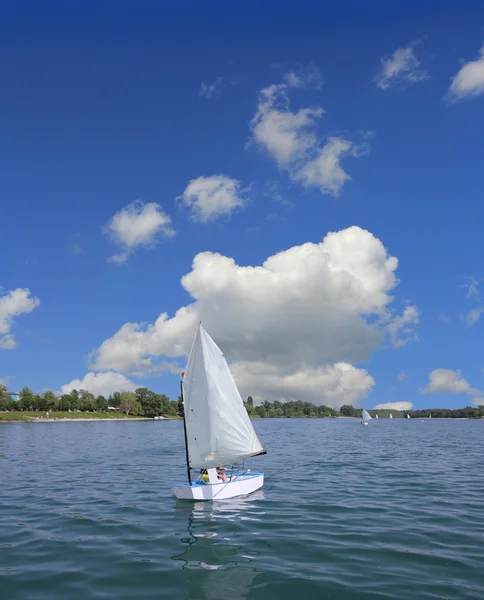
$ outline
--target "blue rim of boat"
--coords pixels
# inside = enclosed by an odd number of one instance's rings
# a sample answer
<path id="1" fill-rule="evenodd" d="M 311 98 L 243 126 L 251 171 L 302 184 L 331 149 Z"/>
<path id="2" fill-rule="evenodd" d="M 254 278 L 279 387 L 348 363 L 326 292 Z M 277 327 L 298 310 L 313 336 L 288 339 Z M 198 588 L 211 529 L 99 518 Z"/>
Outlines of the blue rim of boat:
<path id="1" fill-rule="evenodd" d="M 261 472 L 247 471 L 247 472 L 243 471 L 231 474 L 231 481 L 223 482 L 221 481 L 217 483 L 213 484 L 205 482 L 193 481 L 191 485 L 187 483 L 173 485 L 172 487 L 202 487 L 223 485 L 227 485 L 231 483 L 236 483 L 232 479 L 235 477 L 245 476 L 246 479 L 254 478 L 255 477 L 265 475 Z"/>

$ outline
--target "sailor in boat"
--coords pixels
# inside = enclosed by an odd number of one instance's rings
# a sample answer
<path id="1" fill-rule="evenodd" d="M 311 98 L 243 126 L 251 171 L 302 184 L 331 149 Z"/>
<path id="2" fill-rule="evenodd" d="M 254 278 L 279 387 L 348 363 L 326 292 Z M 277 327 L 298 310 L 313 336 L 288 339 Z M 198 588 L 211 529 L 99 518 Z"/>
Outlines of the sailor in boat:
<path id="1" fill-rule="evenodd" d="M 217 477 L 222 480 L 223 483 L 227 482 L 227 478 L 225 473 L 226 469 L 223 467 L 216 467 L 217 471 Z M 209 483 L 209 476 L 207 470 L 208 469 L 201 469 L 200 472 L 201 478 L 204 482 Z"/>

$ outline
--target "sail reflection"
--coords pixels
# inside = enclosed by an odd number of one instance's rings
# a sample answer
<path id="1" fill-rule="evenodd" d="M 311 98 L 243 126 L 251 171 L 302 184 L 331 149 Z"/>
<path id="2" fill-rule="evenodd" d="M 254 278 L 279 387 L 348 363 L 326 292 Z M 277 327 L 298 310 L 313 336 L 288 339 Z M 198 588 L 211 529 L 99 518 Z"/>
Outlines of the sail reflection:
<path id="1" fill-rule="evenodd" d="M 247 542 L 247 535 L 257 535 L 257 532 L 246 533 L 241 530 L 245 528 L 243 521 L 260 520 L 265 512 L 258 502 L 264 499 L 263 491 L 259 491 L 247 497 L 229 499 L 224 501 L 191 503 L 177 502 L 175 510 L 179 517 L 185 514 L 188 521 L 188 536 L 181 539 L 185 547 L 183 552 L 171 558 L 176 561 L 180 561 L 187 581 L 186 600 L 204 599 L 211 600 L 240 600 L 245 599 L 253 586 L 253 581 L 259 572 L 250 566 L 259 553 L 243 547 L 248 544 L 242 541 L 242 536 Z"/>

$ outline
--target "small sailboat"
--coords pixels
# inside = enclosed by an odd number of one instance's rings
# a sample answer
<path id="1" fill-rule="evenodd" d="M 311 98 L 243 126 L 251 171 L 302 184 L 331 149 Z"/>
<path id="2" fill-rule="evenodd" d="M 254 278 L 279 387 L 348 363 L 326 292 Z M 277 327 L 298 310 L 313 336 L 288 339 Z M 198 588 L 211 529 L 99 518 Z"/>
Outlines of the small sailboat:
<path id="1" fill-rule="evenodd" d="M 429 414 L 428 419 L 429 419 L 433 418 L 431 416 L 431 414 Z"/>
<path id="2" fill-rule="evenodd" d="M 406 418 L 409 419 L 411 418 L 409 414 L 407 412 Z"/>
<path id="3" fill-rule="evenodd" d="M 392 413 L 390 413 L 389 418 L 392 419 L 393 419 L 393 417 Z"/>
<path id="4" fill-rule="evenodd" d="M 378 419 L 379 417 L 378 413 L 377 415 L 376 413 L 375 418 Z"/>
<path id="5" fill-rule="evenodd" d="M 362 412 L 362 422 L 360 422 L 364 425 L 368 425 L 369 420 L 373 419 L 372 418 L 370 414 L 365 410 L 367 409 L 363 409 Z"/>
<path id="6" fill-rule="evenodd" d="M 182 373 L 181 389 L 184 412 L 184 428 L 188 482 L 172 487 L 172 492 L 179 499 L 194 500 L 222 500 L 251 493 L 263 486 L 265 474 L 248 470 L 228 472 L 222 481 L 216 468 L 220 465 L 233 465 L 247 458 L 266 453 L 256 434 L 222 351 L 200 324 L 197 331 L 189 356 L 185 373 Z M 200 475 L 193 481 L 191 469 L 199 470 Z"/>

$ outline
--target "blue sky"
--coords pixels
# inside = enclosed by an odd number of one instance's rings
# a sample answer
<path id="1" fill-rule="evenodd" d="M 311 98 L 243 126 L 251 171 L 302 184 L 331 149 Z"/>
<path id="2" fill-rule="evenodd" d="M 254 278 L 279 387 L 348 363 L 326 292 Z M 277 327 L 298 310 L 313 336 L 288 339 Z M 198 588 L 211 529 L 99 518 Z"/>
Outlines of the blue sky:
<path id="1" fill-rule="evenodd" d="M 178 371 L 194 333 L 193 323 L 201 318 L 232 362 L 241 392 L 270 399 L 299 397 L 338 406 L 347 400 L 370 407 L 387 402 L 412 402 L 414 406 L 463 406 L 478 398 L 484 386 L 481 307 L 483 191 L 484 60 L 479 59 L 484 42 L 484 6 L 477 2 L 448 2 L 436 9 L 431 2 L 373 2 L 364 8 L 352 1 L 336 6 L 313 2 L 262 7 L 250 2 L 237 9 L 206 3 L 84 3 L 82 9 L 47 2 L 18 8 L 11 2 L 0 7 L 2 176 L 0 212 L 2 268 L 0 272 L 0 378 L 8 378 L 8 388 L 59 389 L 77 379 L 97 393 L 125 385 L 144 385 L 175 397 L 178 392 Z M 277 268 L 248 272 L 282 251 Z M 193 268 L 194 257 L 208 251 L 234 260 L 232 267 L 205 254 Z M 150 329 L 161 313 L 167 313 L 167 322 Z M 335 232 L 334 242 L 321 244 L 328 232 Z M 186 290 L 179 281 L 191 272 Z M 121 330 L 126 323 L 149 324 Z M 345 282 L 337 275 L 349 265 Z M 384 260 L 397 257 L 397 269 Z M 175 311 L 191 305 L 186 316 Z"/>

